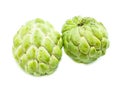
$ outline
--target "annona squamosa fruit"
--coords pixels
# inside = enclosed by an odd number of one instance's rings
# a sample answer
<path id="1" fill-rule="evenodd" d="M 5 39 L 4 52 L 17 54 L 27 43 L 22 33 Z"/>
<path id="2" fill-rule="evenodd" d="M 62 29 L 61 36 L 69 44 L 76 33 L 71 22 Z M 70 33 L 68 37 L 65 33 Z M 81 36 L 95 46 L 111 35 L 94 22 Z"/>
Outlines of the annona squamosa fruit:
<path id="1" fill-rule="evenodd" d="M 13 54 L 16 60 L 21 67 L 23 69 L 28 73 L 37 76 L 48 75 L 54 72 L 56 69 L 61 58 L 62 54 L 62 49 L 61 51 L 62 45 L 62 40 L 61 36 L 53 27 L 50 23 L 39 18 L 37 18 L 37 19 L 29 21 L 24 25 L 20 28 L 14 37 L 13 41 L 13 45 L 12 50 L 13 50 Z"/>
<path id="2" fill-rule="evenodd" d="M 106 29 L 101 22 L 97 22 L 94 18 L 88 17 L 84 17 L 76 16 L 71 19 L 67 20 L 65 24 L 63 26 L 62 30 L 62 34 L 64 49 L 67 55 L 68 55 L 75 61 L 80 63 L 84 63 L 86 64 L 90 63 L 94 61 L 101 56 L 105 54 L 106 50 L 109 46 L 109 42 L 107 33 Z"/>

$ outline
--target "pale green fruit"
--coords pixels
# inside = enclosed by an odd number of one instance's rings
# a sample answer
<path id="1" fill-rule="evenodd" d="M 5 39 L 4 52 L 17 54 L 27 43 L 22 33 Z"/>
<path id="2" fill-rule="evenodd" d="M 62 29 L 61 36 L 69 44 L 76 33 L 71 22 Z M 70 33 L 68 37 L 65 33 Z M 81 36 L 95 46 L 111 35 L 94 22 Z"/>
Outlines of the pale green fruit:
<path id="1" fill-rule="evenodd" d="M 14 37 L 13 42 L 13 54 L 16 60 L 21 67 L 23 69 L 28 73 L 37 76 L 48 75 L 54 72 L 56 69 L 58 65 L 62 55 L 62 49 L 61 51 L 62 45 L 62 39 L 60 34 L 56 31 L 55 30 L 52 25 L 48 22 L 42 20 L 42 19 L 36 18 L 38 19 L 32 20 L 28 22 L 20 28 Z"/>
<path id="2" fill-rule="evenodd" d="M 105 28 L 101 22 L 97 22 L 94 18 L 88 17 L 83 17 L 83 18 L 79 16 L 76 16 L 71 19 L 67 20 L 65 24 L 63 26 L 62 30 L 62 34 L 64 49 L 67 55 L 69 55 L 74 61 L 87 64 L 92 62 L 99 58 L 101 56 L 105 54 L 106 52 L 106 50 L 109 46 L 109 42 L 107 32 Z"/>

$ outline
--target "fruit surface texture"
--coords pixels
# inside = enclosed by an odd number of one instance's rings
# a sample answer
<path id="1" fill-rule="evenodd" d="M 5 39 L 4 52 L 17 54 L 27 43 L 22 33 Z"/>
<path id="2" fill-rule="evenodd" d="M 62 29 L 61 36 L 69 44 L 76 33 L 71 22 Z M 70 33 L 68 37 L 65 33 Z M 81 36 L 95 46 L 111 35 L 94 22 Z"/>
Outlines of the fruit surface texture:
<path id="1" fill-rule="evenodd" d="M 13 45 L 12 49 L 14 57 L 23 70 L 28 73 L 35 76 L 40 76 L 52 74 L 57 68 L 62 55 L 62 38 L 61 36 L 54 28 L 50 23 L 39 18 L 29 21 L 18 30 L 13 39 Z"/>
<path id="2" fill-rule="evenodd" d="M 75 61 L 79 63 L 82 63 L 87 64 L 91 63 L 99 58 L 100 56 L 105 55 L 106 51 L 106 50 L 109 46 L 108 34 L 107 33 L 106 29 L 102 23 L 97 21 L 93 18 L 89 17 L 84 17 L 76 16 L 71 19 L 68 19 L 64 25 L 63 26 L 62 30 L 62 34 L 64 49 L 67 55 L 70 57 Z"/>

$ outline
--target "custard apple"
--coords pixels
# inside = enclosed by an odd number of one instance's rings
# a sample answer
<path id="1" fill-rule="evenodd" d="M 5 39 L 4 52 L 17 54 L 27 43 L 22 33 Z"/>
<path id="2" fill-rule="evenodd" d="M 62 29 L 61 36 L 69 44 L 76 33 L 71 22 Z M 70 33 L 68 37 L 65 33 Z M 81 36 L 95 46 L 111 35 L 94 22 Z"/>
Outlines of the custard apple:
<path id="1" fill-rule="evenodd" d="M 62 55 L 62 38 L 60 34 L 56 31 L 55 30 L 53 26 L 50 23 L 39 18 L 29 21 L 24 25 L 20 28 L 16 34 L 13 39 L 13 45 L 12 49 L 14 57 L 23 70 L 28 73 L 35 76 L 40 76 L 52 74 L 56 69 L 58 65 Z"/>
<path id="2" fill-rule="evenodd" d="M 67 20 L 65 24 L 63 25 L 62 32 L 63 43 L 64 49 L 67 55 L 69 56 L 75 61 L 79 63 L 89 64 L 98 59 L 98 58 L 106 53 L 106 49 L 109 47 L 109 43 L 108 36 L 106 29 L 102 23 L 101 22 L 97 22 L 94 18 L 88 17 L 87 17 L 76 16 L 71 19 Z"/>

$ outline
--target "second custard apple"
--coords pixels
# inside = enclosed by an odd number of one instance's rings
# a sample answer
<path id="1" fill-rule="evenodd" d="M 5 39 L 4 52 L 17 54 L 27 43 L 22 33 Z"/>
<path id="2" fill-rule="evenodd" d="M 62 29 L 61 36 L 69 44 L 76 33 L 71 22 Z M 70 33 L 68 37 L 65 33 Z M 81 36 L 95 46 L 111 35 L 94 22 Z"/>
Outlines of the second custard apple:
<path id="1" fill-rule="evenodd" d="M 32 20 L 28 22 L 20 28 L 14 37 L 13 42 L 13 54 L 15 58 L 18 63 L 22 68 L 23 69 L 28 73 L 37 76 L 48 75 L 54 72 L 56 69 L 58 65 L 62 55 L 62 49 L 61 51 L 62 45 L 62 39 L 60 34 L 56 31 L 55 30 L 52 25 L 48 22 L 42 20 L 42 19 L 36 18 L 38 19 Z"/>
<path id="2" fill-rule="evenodd" d="M 68 56 L 69 55 L 74 61 L 87 64 L 92 62 L 96 60 L 101 56 L 105 54 L 106 50 L 109 46 L 109 42 L 107 32 L 105 28 L 101 22 L 97 22 L 94 18 L 88 17 L 84 17 L 76 16 L 71 19 L 67 20 L 65 24 L 63 26 L 62 30 L 62 34 L 64 49 Z"/>

